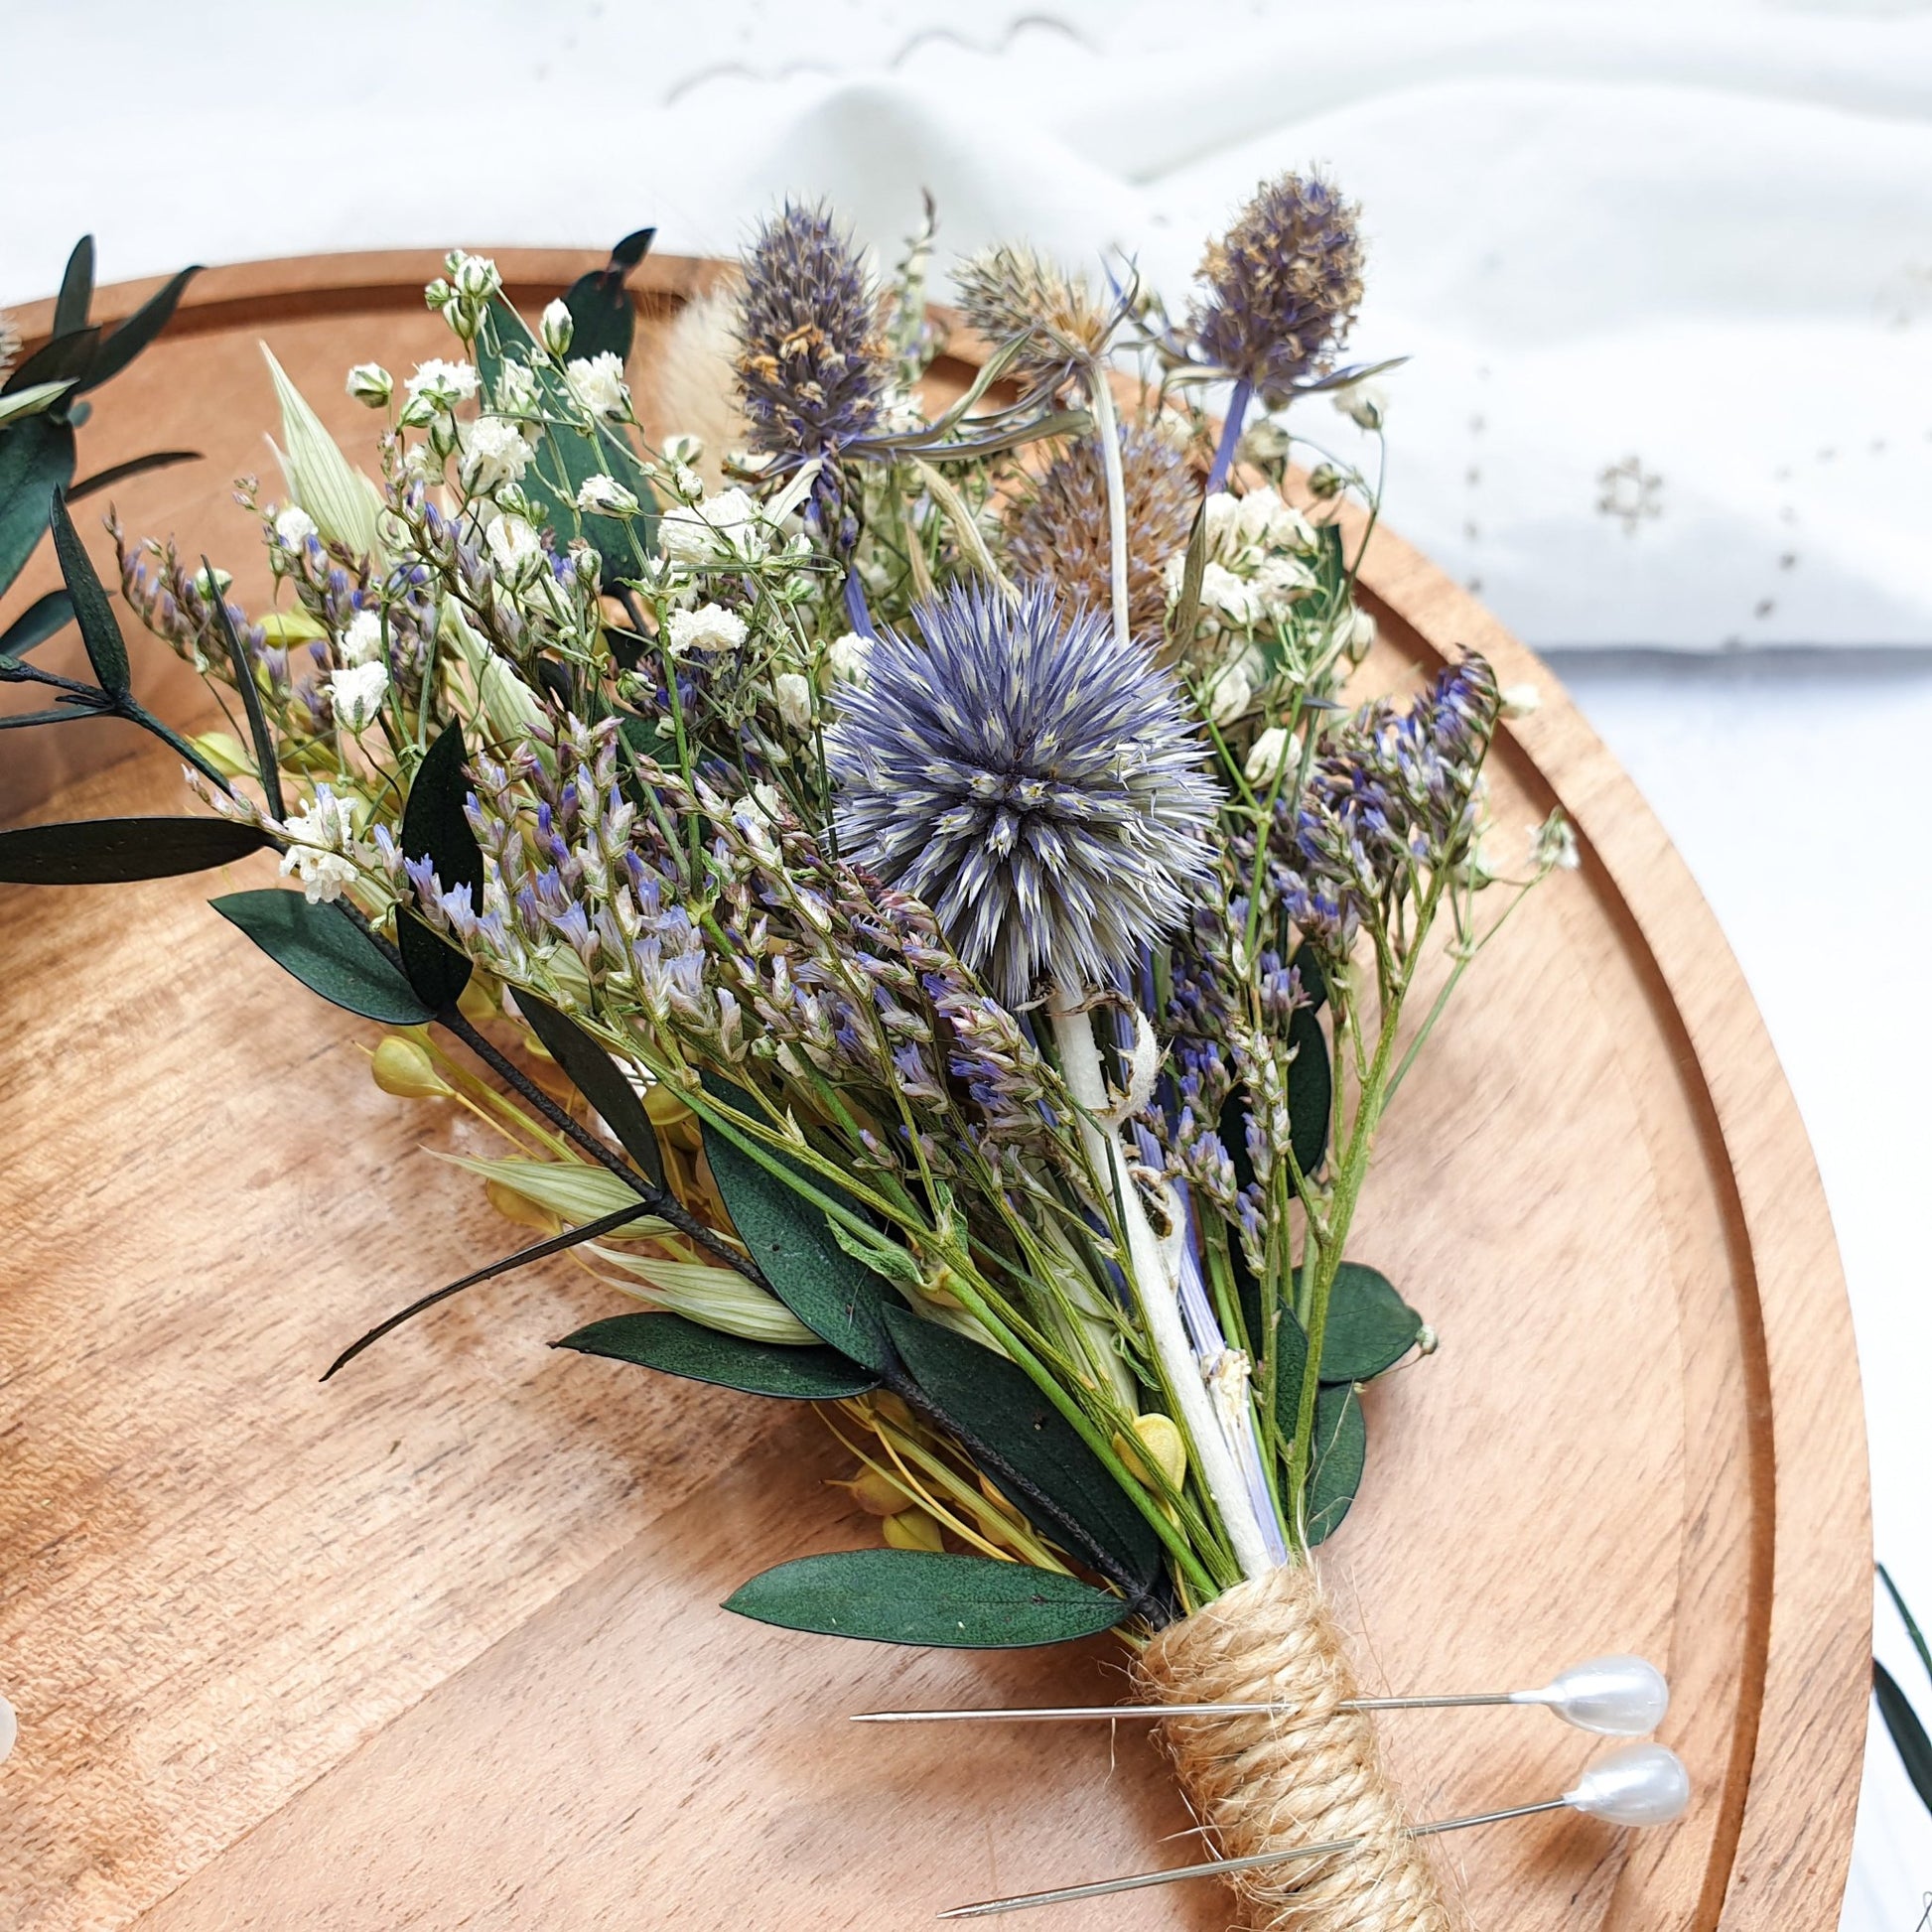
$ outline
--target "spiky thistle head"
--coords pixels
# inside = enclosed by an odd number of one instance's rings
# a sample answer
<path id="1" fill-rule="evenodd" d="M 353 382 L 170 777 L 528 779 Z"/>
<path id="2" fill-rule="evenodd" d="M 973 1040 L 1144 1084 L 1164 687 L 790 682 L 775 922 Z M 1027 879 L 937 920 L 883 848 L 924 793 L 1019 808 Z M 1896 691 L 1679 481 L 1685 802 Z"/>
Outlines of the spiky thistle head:
<path id="1" fill-rule="evenodd" d="M 1083 990 L 1113 980 L 1141 946 L 1181 924 L 1212 864 L 1208 836 L 1218 801 L 1173 682 L 1138 647 L 1117 640 L 1103 613 L 1063 602 L 1050 584 L 1032 583 L 1015 603 L 986 585 L 956 585 L 913 611 L 916 636 L 885 630 L 869 655 L 867 685 L 848 694 L 826 742 L 842 848 L 850 860 L 929 903 L 961 957 L 1011 1006 L 1026 1000 L 1040 977 Z"/>
<path id="2" fill-rule="evenodd" d="M 971 257 L 957 269 L 954 279 L 961 310 L 972 328 L 997 348 L 1020 344 L 1011 368 L 1021 380 L 1058 384 L 1078 368 L 1094 366 L 1104 354 L 1122 312 L 1099 303 L 1084 278 L 1070 274 L 1026 245 L 999 245 Z"/>
<path id="3" fill-rule="evenodd" d="M 1325 366 L 1351 327 L 1362 297 L 1364 250 L 1359 228 L 1359 210 L 1320 176 L 1288 173 L 1263 186 L 1223 238 L 1209 244 L 1197 276 L 1204 287 L 1191 312 L 1192 338 L 1207 359 L 1249 383 L 1266 406 L 1278 406 L 1289 398 L 1298 380 Z"/>
<path id="4" fill-rule="evenodd" d="M 1104 463 L 1098 442 L 1090 438 L 1072 444 L 1059 454 L 1016 506 L 1008 522 L 1009 555 L 1018 575 L 1052 579 L 1063 591 L 1104 607 L 1110 595 L 1112 549 Z M 1131 548 L 1128 583 L 1130 624 L 1137 635 L 1160 635 L 1167 605 L 1165 567 L 1169 558 L 1186 549 L 1199 494 L 1182 448 L 1156 428 L 1129 426 L 1122 431 L 1121 448 L 1127 525 Z"/>
<path id="5" fill-rule="evenodd" d="M 738 310 L 736 373 L 755 449 L 782 458 L 836 460 L 842 448 L 877 431 L 890 375 L 877 293 L 854 240 L 824 207 L 787 204 L 759 232 L 743 259 L 743 287 Z"/>

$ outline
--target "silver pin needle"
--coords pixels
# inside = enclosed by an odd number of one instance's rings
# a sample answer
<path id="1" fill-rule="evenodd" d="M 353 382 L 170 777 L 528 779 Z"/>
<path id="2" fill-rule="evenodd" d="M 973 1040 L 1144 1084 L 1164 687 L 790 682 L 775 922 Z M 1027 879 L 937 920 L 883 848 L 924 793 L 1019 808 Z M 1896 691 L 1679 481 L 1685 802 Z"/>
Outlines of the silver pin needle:
<path id="1" fill-rule="evenodd" d="M 1253 1715 L 1293 1716 L 1296 1707 L 1279 1702 L 1113 1705 L 1078 1707 L 889 1711 L 853 1714 L 851 1721 L 866 1723 L 901 1723 L 969 1721 L 1026 1723 Z M 1515 1700 L 1514 1693 L 1464 1694 L 1455 1697 L 1368 1698 L 1340 1701 L 1332 1709 L 1350 1711 L 1509 1704 Z"/>
<path id="2" fill-rule="evenodd" d="M 1194 1878 L 1222 1876 L 1285 1862 L 1349 1853 L 1362 1842 L 1356 1838 L 1142 1873 L 951 1908 L 936 1915 L 943 1920 L 992 1916 L 1051 1904 L 1088 1899 Z M 1544 1802 L 1410 1828 L 1410 1837 L 1428 1836 L 1566 1808 L 1568 1799 L 1558 1798 Z"/>
<path id="3" fill-rule="evenodd" d="M 1409 1827 L 1408 1836 L 1421 1838 L 1569 1808 L 1614 1825 L 1637 1828 L 1667 1823 L 1682 1815 L 1691 1800 L 1690 1780 L 1683 1762 L 1665 1746 L 1651 1743 L 1626 1746 L 1596 1760 L 1565 1794 L 1545 1801 Z M 942 1919 L 984 1917 L 1049 1904 L 1098 1897 L 1194 1878 L 1220 1876 L 1289 1861 L 1347 1854 L 1362 1842 L 1357 1838 L 1170 1868 L 957 1907 L 937 1914 Z"/>

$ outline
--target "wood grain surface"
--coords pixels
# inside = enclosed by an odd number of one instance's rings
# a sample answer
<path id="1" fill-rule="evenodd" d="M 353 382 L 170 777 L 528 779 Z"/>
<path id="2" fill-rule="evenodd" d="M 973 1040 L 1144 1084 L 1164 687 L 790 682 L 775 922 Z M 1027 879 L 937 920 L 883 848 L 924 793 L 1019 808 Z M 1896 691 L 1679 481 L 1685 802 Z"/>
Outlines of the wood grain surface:
<path id="1" fill-rule="evenodd" d="M 417 1292 L 516 1243 L 465 1178 L 422 1150 L 471 1148 L 471 1130 L 379 1094 L 365 1068 L 376 1031 L 307 997 L 202 902 L 273 872 L 261 858 L 208 879 L 0 896 L 0 1100 L 12 1136 L 0 1188 L 0 1686 L 20 1709 L 21 1742 L 0 1773 L 0 1925 L 52 1932 L 240 1928 L 913 1927 L 961 1899 L 1183 1860 L 1188 1819 L 1139 1728 L 862 1732 L 844 1714 L 893 1702 L 1091 1700 L 1123 1683 L 1109 1647 L 982 1657 L 920 1653 L 771 1632 L 716 1608 L 737 1581 L 783 1557 L 871 1540 L 833 1488 L 840 1458 L 811 1415 L 543 1347 L 607 1303 L 564 1262 L 486 1286 L 403 1329 L 324 1388 L 314 1378 L 344 1341 Z M 1440 1329 L 1442 1351 L 1367 1393 L 1372 1452 L 1361 1502 L 1323 1558 L 1373 1688 L 1479 1688 L 1536 1681 L 1590 1651 L 1632 1647 L 1667 1667 L 1676 1697 L 1663 1734 L 1690 1762 L 1699 1795 L 1680 1826 L 1639 1838 L 1565 1814 L 1447 1841 L 1457 1881 L 1482 1932 L 1808 1932 L 1837 1922 L 1864 1730 L 1869 1566 L 1863 1429 L 1848 1313 L 1823 1196 L 1795 1111 L 1734 960 L 1660 827 L 1541 665 L 1412 550 L 1378 532 L 1365 578 L 1384 633 L 1369 675 L 1398 685 L 1467 643 L 1545 694 L 1492 760 L 1496 819 L 1513 840 L 1560 802 L 1583 832 L 1584 869 L 1541 890 L 1471 976 L 1385 1127 L 1354 1252 L 1386 1270 Z M 171 334 L 99 397 L 82 473 L 168 443 L 205 448 L 209 461 L 118 491 L 127 526 L 205 547 L 257 603 L 268 588 L 228 478 L 262 463 L 274 405 L 254 341 L 264 337 L 347 448 L 367 461 L 377 422 L 341 393 L 351 360 L 408 365 L 448 341 L 419 303 L 429 255 L 255 264 L 203 277 Z M 1589 1746 L 1540 1713 L 1394 1714 L 1388 1747 L 1418 1816 L 1543 1797 L 1573 1779 Z M 93 724 L 0 738 L 0 810 L 33 818 L 184 808 L 175 764 Z M 1180 1887 L 1057 1912 L 1065 1931 L 1223 1926 L 1219 1893 Z M 579 256 L 500 255 L 515 299 L 537 305 L 589 264 Z M 638 278 L 647 341 L 705 268 L 652 260 Z M 135 638 L 153 704 L 180 722 L 201 716 L 201 689 Z M 146 290 L 103 291 L 109 318 Z"/>

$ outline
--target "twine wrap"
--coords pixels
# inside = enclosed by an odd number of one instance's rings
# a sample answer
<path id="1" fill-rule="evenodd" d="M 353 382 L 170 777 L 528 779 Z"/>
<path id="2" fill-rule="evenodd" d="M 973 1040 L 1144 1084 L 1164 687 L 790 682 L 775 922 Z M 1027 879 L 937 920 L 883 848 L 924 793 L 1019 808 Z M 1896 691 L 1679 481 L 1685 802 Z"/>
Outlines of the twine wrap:
<path id="1" fill-rule="evenodd" d="M 1311 1570 L 1287 1565 L 1237 1587 L 1154 1638 L 1139 1665 L 1151 1702 L 1277 1702 L 1296 1715 L 1168 1719 L 1162 1728 L 1184 1791 L 1228 1858 L 1309 1844 L 1361 1837 L 1360 1850 L 1326 1860 L 1285 1863 L 1230 1875 L 1252 1927 L 1269 1932 L 1457 1932 L 1424 1841 L 1409 1838 L 1396 1796 L 1381 1766 L 1371 1715 L 1335 1709 L 1358 1694 L 1335 1621 Z"/>

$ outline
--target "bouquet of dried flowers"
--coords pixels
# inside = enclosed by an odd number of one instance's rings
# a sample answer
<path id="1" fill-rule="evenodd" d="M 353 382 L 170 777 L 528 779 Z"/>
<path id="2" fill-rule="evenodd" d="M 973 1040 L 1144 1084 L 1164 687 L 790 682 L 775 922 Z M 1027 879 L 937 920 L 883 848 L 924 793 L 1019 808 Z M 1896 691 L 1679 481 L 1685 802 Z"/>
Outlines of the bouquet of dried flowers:
<path id="1" fill-rule="evenodd" d="M 1538 827 L 1512 873 L 1485 839 L 1483 764 L 1505 699 L 1474 655 L 1403 698 L 1347 699 L 1375 633 L 1354 587 L 1380 484 L 1303 436 L 1304 400 L 1326 391 L 1380 445 L 1375 369 L 1335 366 L 1363 286 L 1357 211 L 1320 178 L 1267 185 L 1205 258 L 1186 314 L 1172 316 L 1125 270 L 1099 287 L 1016 246 L 964 262 L 955 279 L 978 373 L 951 396 L 928 379 L 943 337 L 924 300 L 931 222 L 883 276 L 823 208 L 786 206 L 673 332 L 654 383 L 684 416 L 643 437 L 627 380 L 635 236 L 530 325 L 506 303 L 492 262 L 457 253 L 427 292 L 456 345 L 405 378 L 361 364 L 348 388 L 388 418 L 378 482 L 354 470 L 278 367 L 285 487 L 256 504 L 279 599 L 251 614 L 208 561 L 115 529 L 125 599 L 227 704 L 232 730 L 185 742 L 207 815 L 35 828 L 0 836 L 0 876 L 51 882 L 155 876 L 272 847 L 296 888 L 229 893 L 214 907 L 314 992 L 385 1026 L 373 1073 L 390 1093 L 470 1107 L 506 1146 L 467 1165 L 535 1241 L 402 1311 L 568 1247 L 635 1306 L 567 1337 L 570 1347 L 741 1390 L 812 1402 L 851 1450 L 884 1546 L 784 1564 L 746 1583 L 729 1607 L 791 1628 L 920 1645 L 1030 1646 L 1118 1631 L 1155 1699 L 1292 1705 L 1332 1722 L 1306 1732 L 1249 1716 L 1176 1718 L 1170 1735 L 1193 1800 L 1231 1855 L 1267 1851 L 1285 1798 L 1314 1836 L 1359 1839 L 1353 1859 L 1238 1874 L 1256 1923 L 1446 1925 L 1434 1878 L 1381 1779 L 1311 1559 L 1350 1508 L 1367 1452 L 1360 1387 L 1433 1341 L 1395 1286 L 1346 1252 L 1377 1130 L 1468 964 L 1529 887 L 1576 856 L 1561 819 Z M 126 691 L 126 648 L 59 498 L 54 530 L 100 689 L 60 698 L 78 712 Z M 1452 961 L 1423 1012 L 1410 993 L 1442 947 Z"/>

